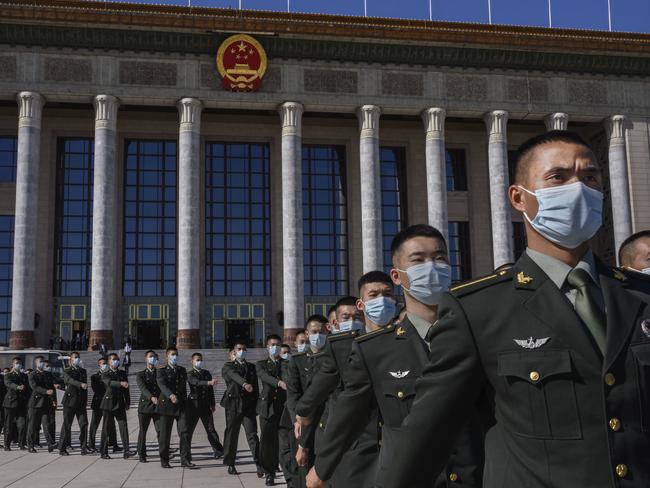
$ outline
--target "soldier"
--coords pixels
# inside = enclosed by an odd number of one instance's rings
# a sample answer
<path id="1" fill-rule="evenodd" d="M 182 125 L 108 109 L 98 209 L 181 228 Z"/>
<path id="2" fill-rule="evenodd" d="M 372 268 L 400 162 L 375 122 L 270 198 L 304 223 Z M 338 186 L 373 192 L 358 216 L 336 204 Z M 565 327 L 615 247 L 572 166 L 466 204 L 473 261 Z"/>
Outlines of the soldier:
<path id="1" fill-rule="evenodd" d="M 137 373 L 136 380 L 141 393 L 140 399 L 138 405 L 138 411 L 139 431 L 137 449 L 138 456 L 141 463 L 147 463 L 146 442 L 147 431 L 152 421 L 157 435 L 159 435 L 159 417 L 157 412 L 157 408 L 160 391 L 157 382 L 157 376 L 158 356 L 154 351 L 150 350 L 145 353 L 145 369 Z"/>
<path id="2" fill-rule="evenodd" d="M 306 351 L 308 346 L 308 336 L 306 331 L 300 331 L 296 333 L 295 342 L 295 346 L 296 352 L 301 353 Z"/>
<path id="3" fill-rule="evenodd" d="M 51 428 L 51 416 L 55 415 L 56 401 L 56 389 L 53 376 L 50 371 L 46 370 L 45 363 L 45 358 L 42 356 L 35 356 L 34 361 L 35 370 L 29 377 L 29 383 L 32 393 L 28 403 L 28 407 L 30 411 L 30 419 L 27 432 L 27 437 L 28 451 L 31 453 L 36 453 L 35 444 L 38 440 L 40 428 L 43 428 L 44 435 L 47 442 L 48 452 L 52 452 L 56 448 L 56 443 Z"/>
<path id="4" fill-rule="evenodd" d="M 71 352 L 70 359 L 70 366 L 64 370 L 63 379 L 66 387 L 64 397 L 62 402 L 63 406 L 63 424 L 59 444 L 59 453 L 62 455 L 70 455 L 65 448 L 70 444 L 72 423 L 76 416 L 80 431 L 80 437 L 81 455 L 87 455 L 87 438 L 88 422 L 86 410 L 87 404 L 87 373 L 85 369 L 81 367 L 81 360 L 79 352 Z"/>
<path id="5" fill-rule="evenodd" d="M 238 475 L 235 465 L 240 428 L 243 424 L 251 454 L 257 467 L 257 474 L 260 478 L 264 476 L 264 472 L 259 463 L 259 441 L 257 432 L 256 408 L 259 395 L 259 388 L 255 365 L 246 361 L 246 345 L 242 343 L 236 343 L 233 348 L 234 358 L 223 365 L 222 376 L 226 383 L 226 390 L 219 404 L 225 409 L 226 425 L 224 436 L 224 454 L 223 463 L 228 466 L 228 473 L 232 475 Z"/>
<path id="6" fill-rule="evenodd" d="M 7 391 L 3 403 L 5 423 L 4 438 L 4 451 L 11 451 L 10 445 L 12 438 L 15 434 L 20 450 L 27 450 L 26 443 L 27 431 L 26 418 L 29 396 L 30 396 L 29 381 L 27 374 L 23 372 L 24 368 L 23 363 L 20 357 L 14 357 L 12 360 L 12 368 L 5 376 L 5 384 Z M 13 433 L 17 430 L 16 434 Z"/>
<path id="7" fill-rule="evenodd" d="M 167 365 L 158 369 L 157 382 L 161 392 L 158 403 L 159 423 L 160 427 L 159 442 L 159 451 L 162 468 L 171 468 L 170 462 L 170 442 L 173 423 L 176 418 L 177 428 L 180 439 L 180 445 L 181 467 L 196 469 L 196 465 L 191 462 L 190 443 L 186 409 L 187 393 L 186 383 L 187 379 L 186 369 L 178 364 L 178 350 L 174 347 L 168 347 L 166 351 Z"/>
<path id="8" fill-rule="evenodd" d="M 4 378 L 7 372 L 5 367 L 0 373 L 0 405 L 3 404 L 6 393 L 6 388 Z M 0 412 L 0 435 L 3 431 L 4 427 L 4 408 Z"/>
<path id="9" fill-rule="evenodd" d="M 647 279 L 650 280 L 650 230 L 645 230 L 636 233 L 626 239 L 622 244 L 619 250 L 619 263 L 624 269 L 639 273 L 648 277 Z"/>
<path id="10" fill-rule="evenodd" d="M 529 488 L 584 486 L 595 488 L 650 486 L 650 467 L 646 453 L 650 451 L 649 410 L 650 394 L 650 303 L 647 295 L 632 293 L 634 285 L 625 274 L 598 261 L 588 243 L 602 225 L 602 177 L 594 151 L 575 133 L 553 130 L 524 142 L 516 156 L 515 182 L 508 190 L 511 205 L 524 214 L 528 247 L 513 268 L 452 288 L 441 300 L 438 324 L 433 328 L 429 363 L 415 386 L 416 397 L 390 454 L 390 468 L 382 472 L 378 487 L 401 488 L 407 478 L 411 487 L 427 486 L 421 476 L 423 462 L 435 474 L 442 469 L 461 425 L 481 392 L 487 386 L 496 411 L 495 422 L 486 435 L 484 487 L 525 486 Z"/>
<path id="11" fill-rule="evenodd" d="M 126 412 L 130 407 L 130 399 L 128 378 L 125 372 L 119 369 L 119 356 L 114 353 L 109 355 L 108 360 L 109 367 L 101 374 L 101 379 L 105 386 L 105 392 L 101 402 L 101 408 L 103 412 L 103 418 L 100 451 L 102 459 L 110 459 L 108 452 L 109 434 L 111 426 L 117 422 L 123 447 L 123 456 L 125 460 L 136 454 L 130 451 L 129 435 L 127 421 Z"/>
<path id="12" fill-rule="evenodd" d="M 287 384 L 282 380 L 282 365 L 283 361 L 280 357 L 281 339 L 277 334 L 271 334 L 265 339 L 269 357 L 256 363 L 257 374 L 262 383 L 262 392 L 258 401 L 257 411 L 260 421 L 260 462 L 266 477 L 265 486 L 274 486 L 275 473 L 279 460 L 279 450 L 278 427 L 286 399 Z"/>
<path id="13" fill-rule="evenodd" d="M 101 404 L 106 388 L 101 378 L 103 372 L 108 371 L 108 363 L 106 357 L 102 357 L 97 360 L 98 371 L 91 375 L 91 386 L 93 393 L 91 404 L 92 415 L 89 430 L 87 446 L 88 453 L 96 453 L 96 433 L 99 428 L 103 416 L 103 412 L 101 408 Z M 109 424 L 109 445 L 113 446 L 113 452 L 119 452 L 123 450 L 117 445 L 115 423 Z"/>
<path id="14" fill-rule="evenodd" d="M 187 404 L 187 418 L 190 446 L 192 441 L 194 431 L 200 419 L 206 431 L 207 437 L 213 450 L 214 458 L 219 459 L 223 456 L 224 450 L 214 426 L 214 420 L 213 415 L 216 405 L 214 393 L 214 387 L 217 383 L 217 378 L 213 379 L 211 374 L 207 369 L 203 369 L 203 359 L 201 353 L 194 353 L 191 358 L 193 367 L 188 374 L 188 381 L 190 388 L 190 392 Z"/>
<path id="15" fill-rule="evenodd" d="M 310 425 L 322 404 L 327 400 L 327 410 L 322 415 L 314 435 L 319 438 L 326 429 L 330 416 L 335 416 L 337 399 L 342 391 L 347 374 L 348 362 L 353 340 L 367 331 L 363 319 L 363 314 L 357 309 L 357 297 L 348 296 L 340 299 L 335 305 L 336 311 L 333 334 L 328 337 L 322 362 L 309 387 L 301 397 L 296 407 L 297 420 L 301 425 L 301 429 Z M 357 442 L 345 454 L 332 477 L 332 485 L 338 487 L 371 487 L 374 476 L 379 450 L 377 407 L 368 412 L 368 420 Z"/>

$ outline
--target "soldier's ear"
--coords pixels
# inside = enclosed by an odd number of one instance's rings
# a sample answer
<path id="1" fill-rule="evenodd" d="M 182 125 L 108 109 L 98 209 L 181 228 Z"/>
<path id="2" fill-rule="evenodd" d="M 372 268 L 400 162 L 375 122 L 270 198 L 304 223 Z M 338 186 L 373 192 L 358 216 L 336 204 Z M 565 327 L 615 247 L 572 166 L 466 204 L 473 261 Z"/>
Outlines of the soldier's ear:
<path id="1" fill-rule="evenodd" d="M 512 206 L 518 211 L 522 213 L 526 211 L 526 203 L 527 193 L 523 190 L 517 185 L 511 185 L 508 189 L 508 195 Z"/>

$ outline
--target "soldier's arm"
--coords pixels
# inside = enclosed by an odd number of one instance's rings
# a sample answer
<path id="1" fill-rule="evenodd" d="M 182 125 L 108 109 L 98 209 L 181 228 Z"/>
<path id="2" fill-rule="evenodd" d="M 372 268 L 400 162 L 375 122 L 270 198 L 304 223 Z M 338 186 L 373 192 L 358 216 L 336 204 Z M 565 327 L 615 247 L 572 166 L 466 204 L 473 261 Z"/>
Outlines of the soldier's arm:
<path id="1" fill-rule="evenodd" d="M 459 432 L 471 414 L 485 379 L 468 319 L 462 306 L 456 298 L 447 293 L 443 297 L 439 306 L 439 321 L 431 341 L 429 359 L 422 376 L 416 380 L 416 395 L 409 414 L 396 434 L 396 441 L 391 447 L 394 451 L 384 453 L 392 462 L 378 473 L 377 486 L 381 488 L 401 488 L 405 479 L 410 479 L 413 487 L 430 486 L 431 479 L 439 474 L 445 467 Z M 427 470 L 422 470 L 422 466 L 427 466 Z"/>
<path id="2" fill-rule="evenodd" d="M 101 379 L 104 384 L 107 388 L 114 387 L 116 388 L 121 386 L 120 383 L 122 383 L 118 380 L 112 380 L 110 376 L 107 374 L 102 374 Z"/>
<path id="3" fill-rule="evenodd" d="M 353 343 L 347 369 L 346 379 L 344 389 L 336 399 L 335 414 L 330 417 L 322 440 L 320 444 L 315 464 L 315 471 L 322 480 L 329 480 L 344 454 L 367 426 L 373 406 L 373 390 L 362 352 L 357 343 Z"/>
<path id="4" fill-rule="evenodd" d="M 149 389 L 147 388 L 144 376 L 144 371 L 142 371 L 137 373 L 136 378 L 136 382 L 142 394 L 149 400 L 151 400 L 152 396 L 153 396 Z"/>
<path id="5" fill-rule="evenodd" d="M 93 393 L 96 393 L 100 390 L 101 386 L 101 381 L 100 377 L 99 377 L 95 375 L 91 376 L 91 387 L 93 391 Z"/>
<path id="6" fill-rule="evenodd" d="M 165 374 L 164 374 L 162 369 L 159 369 L 157 375 L 157 382 L 158 386 L 160 389 L 162 394 L 167 397 L 169 397 L 174 394 L 173 393 L 167 385 L 166 380 L 167 379 Z"/>
<path id="7" fill-rule="evenodd" d="M 66 385 L 70 385 L 74 386 L 78 388 L 81 387 L 82 382 L 75 379 L 70 375 L 67 369 L 65 369 L 63 373 L 63 380 L 65 384 Z"/>
<path id="8" fill-rule="evenodd" d="M 202 380 L 194 375 L 195 374 L 188 374 L 188 376 L 187 380 L 190 385 L 195 386 L 209 386 L 208 381 L 206 380 Z"/>
<path id="9" fill-rule="evenodd" d="M 295 422 L 296 406 L 303 393 L 300 377 L 300 371 L 297 363 L 294 359 L 290 357 L 287 368 L 287 406 L 291 420 Z"/>
<path id="10" fill-rule="evenodd" d="M 324 403 L 339 384 L 340 378 L 337 365 L 333 357 L 333 353 L 328 341 L 325 351 L 325 356 L 319 370 L 314 376 L 310 385 L 305 391 L 296 406 L 296 414 L 302 417 L 312 417 L 319 405 Z"/>
<path id="11" fill-rule="evenodd" d="M 266 383 L 274 388 L 278 388 L 278 383 L 280 380 L 276 377 L 269 374 L 263 366 L 263 362 L 261 363 L 256 363 L 256 368 L 257 374 L 262 383 Z"/>
<path id="12" fill-rule="evenodd" d="M 5 384 L 7 388 L 12 390 L 17 391 L 19 384 L 15 382 L 12 376 L 6 374 L 5 379 Z"/>
<path id="13" fill-rule="evenodd" d="M 34 373 L 35 374 L 28 375 L 29 379 L 29 385 L 32 391 L 43 395 L 47 395 L 47 388 L 45 388 L 41 386 L 36 383 L 35 378 L 36 374 Z"/>

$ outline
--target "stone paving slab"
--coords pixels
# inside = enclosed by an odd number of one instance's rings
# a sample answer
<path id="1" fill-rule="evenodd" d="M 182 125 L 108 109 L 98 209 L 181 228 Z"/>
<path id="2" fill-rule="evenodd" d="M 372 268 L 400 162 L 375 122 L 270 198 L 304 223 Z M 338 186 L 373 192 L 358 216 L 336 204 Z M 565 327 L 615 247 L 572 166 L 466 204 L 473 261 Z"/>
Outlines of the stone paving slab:
<path id="1" fill-rule="evenodd" d="M 212 451 L 200 421 L 194 435 L 192 454 L 193 461 L 201 469 L 191 470 L 181 468 L 178 455 L 171 460 L 172 469 L 160 468 L 154 429 L 150 427 L 147 437 L 148 449 L 148 463 L 139 463 L 137 458 L 123 459 L 122 453 L 111 454 L 112 460 L 101 460 L 98 455 L 80 456 L 79 451 L 77 425 L 73 424 L 72 442 L 74 448 L 69 456 L 59 456 L 57 452 L 48 453 L 46 448 L 38 449 L 38 454 L 30 454 L 13 447 L 11 452 L 0 451 L 0 488 L 153 488 L 161 485 L 167 488 L 255 488 L 264 486 L 264 480 L 257 478 L 255 466 L 242 429 L 240 436 L 237 462 L 238 476 L 228 475 L 226 467 L 212 456 Z M 135 452 L 138 432 L 137 412 L 132 408 L 127 414 L 131 449 Z M 224 409 L 217 408 L 215 412 L 215 427 L 222 441 L 225 427 Z M 62 412 L 57 410 L 57 438 L 62 422 Z M 178 447 L 178 438 L 174 428 L 171 448 Z M 275 486 L 287 487 L 279 473 Z M 96 446 L 99 447 L 99 432 Z M 45 445 L 43 437 L 40 442 Z"/>

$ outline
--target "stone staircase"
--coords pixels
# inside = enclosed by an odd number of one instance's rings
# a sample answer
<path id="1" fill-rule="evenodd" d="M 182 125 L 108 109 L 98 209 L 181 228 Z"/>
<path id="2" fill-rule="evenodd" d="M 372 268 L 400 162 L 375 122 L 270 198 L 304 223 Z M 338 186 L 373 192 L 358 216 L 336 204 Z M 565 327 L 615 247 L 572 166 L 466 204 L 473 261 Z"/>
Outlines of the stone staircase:
<path id="1" fill-rule="evenodd" d="M 218 405 L 225 390 L 225 382 L 221 376 L 222 365 L 227 361 L 228 349 L 204 349 L 202 350 L 179 350 L 178 364 L 187 369 L 191 369 L 191 355 L 196 352 L 200 352 L 203 356 L 203 368 L 209 370 L 213 377 L 219 378 L 219 382 L 215 388 L 215 398 Z M 129 383 L 131 406 L 137 406 L 140 396 L 140 392 L 135 377 L 138 372 L 145 368 L 144 357 L 146 350 L 133 350 L 131 354 L 131 364 L 129 370 Z M 90 375 L 97 371 L 97 360 L 100 354 L 95 351 L 83 351 L 81 357 L 84 366 Z M 268 356 L 267 350 L 263 348 L 249 348 L 246 360 L 253 363 Z M 165 350 L 156 350 L 161 360 L 160 365 L 165 365 Z M 122 357 L 124 350 L 110 350 L 109 353 L 116 352 Z M 89 387 L 89 406 L 93 395 L 92 391 Z"/>

